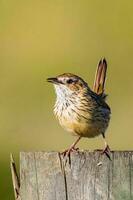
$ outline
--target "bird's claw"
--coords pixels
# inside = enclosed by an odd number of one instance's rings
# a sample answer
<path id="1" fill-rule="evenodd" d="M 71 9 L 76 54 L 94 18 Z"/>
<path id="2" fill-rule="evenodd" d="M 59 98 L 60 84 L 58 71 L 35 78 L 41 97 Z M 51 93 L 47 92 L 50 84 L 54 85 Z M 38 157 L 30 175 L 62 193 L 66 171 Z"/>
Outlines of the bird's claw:
<path id="1" fill-rule="evenodd" d="M 61 151 L 61 155 L 63 155 L 63 157 L 68 156 L 70 156 L 70 153 L 73 152 L 78 152 L 79 150 L 79 148 L 72 147 L 68 149 L 67 149 L 62 152 Z"/>
<path id="2" fill-rule="evenodd" d="M 111 160 L 110 153 L 111 151 L 108 145 L 107 144 L 104 150 L 103 150 L 101 154 L 105 154 L 109 159 L 110 160 Z"/>
<path id="3" fill-rule="evenodd" d="M 71 147 L 70 148 L 62 152 L 61 151 L 61 155 L 63 155 L 64 163 L 65 166 L 67 162 L 68 161 L 71 166 L 71 157 L 70 156 L 71 152 L 78 152 L 79 150 L 79 148 Z"/>

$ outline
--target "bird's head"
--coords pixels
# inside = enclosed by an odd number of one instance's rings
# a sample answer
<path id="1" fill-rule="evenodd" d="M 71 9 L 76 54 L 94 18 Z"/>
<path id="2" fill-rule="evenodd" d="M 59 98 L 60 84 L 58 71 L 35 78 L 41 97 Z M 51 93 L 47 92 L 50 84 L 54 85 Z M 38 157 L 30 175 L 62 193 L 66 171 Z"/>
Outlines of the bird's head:
<path id="1" fill-rule="evenodd" d="M 87 83 L 80 77 L 76 75 L 70 73 L 67 73 L 60 75 L 53 78 L 48 78 L 47 81 L 54 84 L 55 90 L 56 90 L 57 98 L 58 96 L 62 97 L 66 96 L 64 97 L 71 96 L 73 94 L 79 94 L 84 92 L 88 90 L 88 88 L 89 88 Z"/>

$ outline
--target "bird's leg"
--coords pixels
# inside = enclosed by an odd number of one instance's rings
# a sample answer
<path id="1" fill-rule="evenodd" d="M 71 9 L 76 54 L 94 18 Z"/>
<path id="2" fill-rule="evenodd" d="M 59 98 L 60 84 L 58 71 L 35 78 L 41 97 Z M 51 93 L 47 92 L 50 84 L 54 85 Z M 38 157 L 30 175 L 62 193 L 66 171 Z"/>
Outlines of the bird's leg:
<path id="1" fill-rule="evenodd" d="M 75 148 L 76 144 L 78 143 L 81 138 L 82 137 L 78 137 L 78 139 L 66 150 L 61 153 L 62 154 L 65 156 L 70 156 L 70 153 L 74 151 L 77 151 L 78 149 L 79 148 Z"/>
<path id="2" fill-rule="evenodd" d="M 109 146 L 106 141 L 105 139 L 105 135 L 103 134 L 102 134 L 104 141 L 105 147 L 102 152 L 102 154 L 104 154 L 111 160 L 110 154 L 110 150 Z"/>

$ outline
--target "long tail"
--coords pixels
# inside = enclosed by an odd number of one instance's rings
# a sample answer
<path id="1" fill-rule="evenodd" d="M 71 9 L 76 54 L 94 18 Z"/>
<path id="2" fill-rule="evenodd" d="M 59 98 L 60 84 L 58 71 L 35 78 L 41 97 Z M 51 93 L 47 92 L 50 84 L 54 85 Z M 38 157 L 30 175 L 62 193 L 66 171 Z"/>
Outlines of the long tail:
<path id="1" fill-rule="evenodd" d="M 93 88 L 93 91 L 98 94 L 101 95 L 104 93 L 105 85 L 106 78 L 107 66 L 107 62 L 105 58 L 103 59 L 101 59 L 98 65 L 95 76 Z"/>

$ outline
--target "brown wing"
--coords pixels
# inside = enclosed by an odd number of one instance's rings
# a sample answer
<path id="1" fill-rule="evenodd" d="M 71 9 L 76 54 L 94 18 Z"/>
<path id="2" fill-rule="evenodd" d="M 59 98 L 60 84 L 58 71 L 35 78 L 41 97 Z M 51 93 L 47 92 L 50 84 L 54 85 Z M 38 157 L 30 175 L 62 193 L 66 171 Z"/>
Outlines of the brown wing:
<path id="1" fill-rule="evenodd" d="M 107 67 L 107 63 L 105 59 L 106 58 L 102 59 L 101 59 L 98 65 L 95 76 L 93 88 L 93 91 L 98 94 L 102 94 L 104 93 L 104 89 L 106 77 Z"/>

